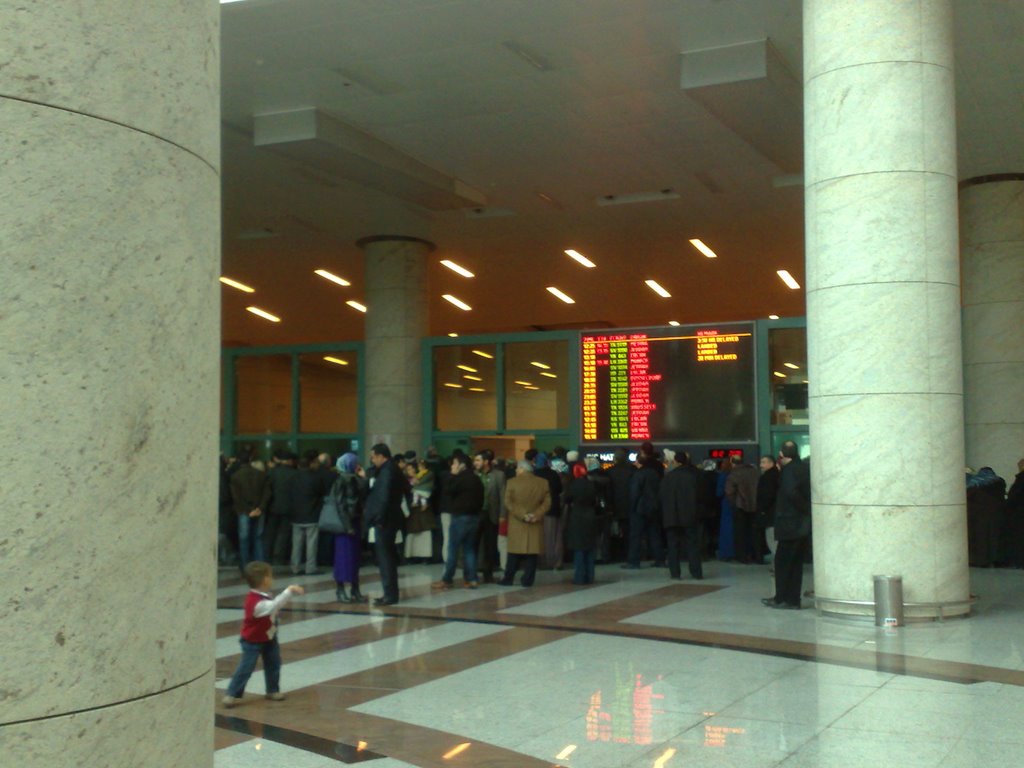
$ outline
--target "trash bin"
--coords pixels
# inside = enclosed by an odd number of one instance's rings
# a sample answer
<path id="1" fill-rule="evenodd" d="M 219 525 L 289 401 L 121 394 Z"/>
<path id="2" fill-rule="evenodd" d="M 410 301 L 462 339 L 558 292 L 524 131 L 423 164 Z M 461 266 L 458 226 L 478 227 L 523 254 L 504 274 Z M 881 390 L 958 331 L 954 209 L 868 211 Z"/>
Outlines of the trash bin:
<path id="1" fill-rule="evenodd" d="M 902 582 L 902 576 L 874 575 L 875 622 L 876 626 L 884 627 L 904 626 L 904 612 Z"/>

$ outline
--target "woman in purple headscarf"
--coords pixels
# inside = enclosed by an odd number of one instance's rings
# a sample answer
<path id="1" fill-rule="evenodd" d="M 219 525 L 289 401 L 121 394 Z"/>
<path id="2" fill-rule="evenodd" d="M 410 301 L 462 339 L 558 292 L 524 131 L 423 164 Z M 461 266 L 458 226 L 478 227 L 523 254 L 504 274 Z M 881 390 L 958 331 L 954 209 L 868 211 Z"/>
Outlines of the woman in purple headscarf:
<path id="1" fill-rule="evenodd" d="M 368 485 L 355 453 L 347 452 L 339 458 L 336 465 L 339 474 L 333 485 L 331 492 L 337 500 L 341 520 L 348 532 L 335 535 L 334 576 L 337 585 L 336 594 L 339 603 L 364 603 L 368 599 L 361 594 L 359 586 L 359 571 L 361 556 L 361 518 Z"/>

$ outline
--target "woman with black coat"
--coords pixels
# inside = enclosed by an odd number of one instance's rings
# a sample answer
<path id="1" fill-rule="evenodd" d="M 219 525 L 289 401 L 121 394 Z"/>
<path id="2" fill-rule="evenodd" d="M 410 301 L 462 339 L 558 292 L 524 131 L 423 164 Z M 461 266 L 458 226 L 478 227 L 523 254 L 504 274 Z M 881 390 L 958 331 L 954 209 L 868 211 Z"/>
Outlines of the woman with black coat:
<path id="1" fill-rule="evenodd" d="M 595 566 L 596 552 L 604 515 L 596 482 L 589 478 L 585 465 L 577 462 L 573 467 L 573 477 L 564 496 L 567 513 L 567 546 L 574 552 L 574 570 L 573 583 L 579 585 L 593 583 L 595 576 Z"/>

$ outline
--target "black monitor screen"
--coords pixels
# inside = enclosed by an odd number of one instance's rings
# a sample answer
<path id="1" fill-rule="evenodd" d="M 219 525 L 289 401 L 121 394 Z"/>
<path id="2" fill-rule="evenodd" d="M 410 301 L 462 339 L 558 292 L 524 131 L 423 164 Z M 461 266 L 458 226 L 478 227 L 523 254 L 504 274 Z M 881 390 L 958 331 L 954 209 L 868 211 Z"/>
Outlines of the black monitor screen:
<path id="1" fill-rule="evenodd" d="M 753 323 L 731 323 L 581 334 L 582 443 L 611 443 L 622 441 L 752 442 L 756 440 L 754 332 Z"/>

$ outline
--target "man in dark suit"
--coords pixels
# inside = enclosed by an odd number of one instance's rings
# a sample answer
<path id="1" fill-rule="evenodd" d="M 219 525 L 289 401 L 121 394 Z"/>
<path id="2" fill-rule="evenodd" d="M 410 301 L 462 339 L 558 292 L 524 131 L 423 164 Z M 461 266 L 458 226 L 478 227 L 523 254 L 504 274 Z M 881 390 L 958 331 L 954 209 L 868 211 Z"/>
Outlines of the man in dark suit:
<path id="1" fill-rule="evenodd" d="M 798 446 L 792 441 L 786 441 L 782 446 L 779 453 L 780 472 L 778 493 L 775 510 L 775 537 L 778 542 L 775 564 L 776 591 L 774 597 L 762 599 L 762 603 L 768 607 L 787 609 L 801 609 L 803 565 L 810 544 L 811 528 L 811 498 L 809 465 L 800 459 Z"/>
<path id="2" fill-rule="evenodd" d="M 404 519 L 401 506 L 405 491 L 405 482 L 392 460 L 390 448 L 386 444 L 378 443 L 371 448 L 370 461 L 376 471 L 371 489 L 366 502 L 364 514 L 364 528 L 373 531 L 375 551 L 383 589 L 383 596 L 374 600 L 372 605 L 380 607 L 397 604 L 399 600 L 398 575 L 398 555 L 395 544 L 397 533 L 401 529 Z"/>
<path id="3" fill-rule="evenodd" d="M 689 572 L 694 579 L 702 579 L 701 544 L 701 527 L 698 512 L 698 492 L 699 472 L 691 464 L 689 455 L 685 451 L 665 449 L 664 453 L 669 470 L 661 482 L 660 491 L 662 520 L 667 540 L 669 572 L 672 579 L 681 579 L 680 554 L 682 540 L 685 538 Z"/>

